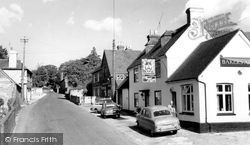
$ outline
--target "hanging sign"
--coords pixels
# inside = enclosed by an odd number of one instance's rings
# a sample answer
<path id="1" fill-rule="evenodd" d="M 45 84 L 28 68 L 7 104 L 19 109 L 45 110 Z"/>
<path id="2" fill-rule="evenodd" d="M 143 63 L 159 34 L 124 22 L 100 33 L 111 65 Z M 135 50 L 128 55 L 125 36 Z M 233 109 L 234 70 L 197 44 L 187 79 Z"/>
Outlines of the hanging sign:
<path id="1" fill-rule="evenodd" d="M 221 66 L 224 67 L 250 67 L 250 58 L 246 58 L 230 57 L 221 57 L 220 60 Z"/>
<path id="2" fill-rule="evenodd" d="M 155 59 L 142 59 L 142 64 L 141 62 L 142 65 L 142 69 L 141 67 L 142 71 L 142 75 L 155 75 Z"/>
<path id="3" fill-rule="evenodd" d="M 148 75 L 142 75 L 142 82 L 145 83 L 155 83 L 156 81 L 156 76 Z"/>

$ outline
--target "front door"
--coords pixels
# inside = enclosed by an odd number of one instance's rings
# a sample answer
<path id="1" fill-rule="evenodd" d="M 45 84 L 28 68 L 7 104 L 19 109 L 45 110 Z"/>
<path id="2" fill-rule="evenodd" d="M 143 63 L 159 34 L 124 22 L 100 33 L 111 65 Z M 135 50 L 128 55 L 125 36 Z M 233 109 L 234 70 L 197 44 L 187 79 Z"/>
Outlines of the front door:
<path id="1" fill-rule="evenodd" d="M 147 90 L 145 93 L 145 107 L 149 106 L 149 92 Z"/>

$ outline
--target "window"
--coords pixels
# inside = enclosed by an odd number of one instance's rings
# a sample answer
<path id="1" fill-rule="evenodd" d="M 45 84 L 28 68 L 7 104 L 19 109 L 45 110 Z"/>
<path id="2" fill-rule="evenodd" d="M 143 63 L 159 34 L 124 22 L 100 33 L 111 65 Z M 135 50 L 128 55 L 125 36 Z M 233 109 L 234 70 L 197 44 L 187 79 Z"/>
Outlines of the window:
<path id="1" fill-rule="evenodd" d="M 232 95 L 233 93 L 232 86 L 233 88 L 232 84 L 217 84 L 217 109 L 218 111 L 223 113 L 224 112 L 232 112 L 233 110 L 233 102 L 232 104 L 233 95 Z"/>
<path id="2" fill-rule="evenodd" d="M 136 93 L 134 95 L 134 107 L 138 107 L 139 105 L 139 95 L 140 94 Z"/>
<path id="3" fill-rule="evenodd" d="M 139 80 L 138 76 L 139 72 L 138 73 L 138 68 L 135 68 L 134 71 L 134 82 L 138 82 L 138 78 Z"/>
<path id="4" fill-rule="evenodd" d="M 161 91 L 155 91 L 155 105 L 161 105 L 161 99 L 162 101 L 161 96 Z"/>
<path id="5" fill-rule="evenodd" d="M 183 112 L 194 112 L 194 104 L 193 89 L 193 85 L 183 85 L 182 88 L 182 96 L 183 108 Z"/>
<path id="6" fill-rule="evenodd" d="M 159 60 L 158 62 L 156 62 L 155 66 L 156 68 L 155 67 L 156 73 L 156 77 L 161 77 L 161 62 Z"/>
<path id="7" fill-rule="evenodd" d="M 249 112 L 250 110 L 250 82 L 248 85 L 248 100 Z"/>

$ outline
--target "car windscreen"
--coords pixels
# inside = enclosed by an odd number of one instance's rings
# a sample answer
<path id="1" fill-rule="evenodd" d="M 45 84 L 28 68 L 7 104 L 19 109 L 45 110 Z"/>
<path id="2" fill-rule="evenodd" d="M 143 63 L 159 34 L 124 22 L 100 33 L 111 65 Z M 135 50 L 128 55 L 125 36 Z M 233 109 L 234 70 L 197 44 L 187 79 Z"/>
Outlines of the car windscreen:
<path id="1" fill-rule="evenodd" d="M 171 115 L 171 114 L 169 110 L 156 110 L 156 112 L 155 110 L 153 114 L 154 116 L 154 117 L 166 115 Z"/>

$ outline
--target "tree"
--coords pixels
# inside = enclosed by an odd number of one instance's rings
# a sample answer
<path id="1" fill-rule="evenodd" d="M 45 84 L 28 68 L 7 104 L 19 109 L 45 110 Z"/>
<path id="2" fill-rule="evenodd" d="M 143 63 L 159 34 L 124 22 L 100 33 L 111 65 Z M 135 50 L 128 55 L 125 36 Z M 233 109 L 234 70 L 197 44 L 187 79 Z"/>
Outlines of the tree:
<path id="1" fill-rule="evenodd" d="M 4 59 L 8 58 L 8 53 L 7 49 L 2 47 L 1 45 L 0 47 L 0 59 Z"/>
<path id="2" fill-rule="evenodd" d="M 100 64 L 101 63 L 101 59 L 99 55 L 97 54 L 96 49 L 94 46 L 90 54 L 85 58 L 83 58 L 75 60 L 71 60 L 60 65 L 59 70 L 65 76 L 67 76 L 68 80 L 68 85 L 72 87 L 83 87 L 85 88 L 87 83 L 91 81 L 92 79 L 91 71 L 92 71 L 97 68 Z"/>
<path id="3" fill-rule="evenodd" d="M 32 73 L 33 71 L 32 81 L 33 79 L 33 86 L 36 87 L 42 87 L 47 86 L 54 89 L 56 88 L 56 82 L 57 84 L 59 79 L 57 67 L 53 65 L 47 65 L 45 66 L 38 66 L 37 70 L 33 70 Z"/>

